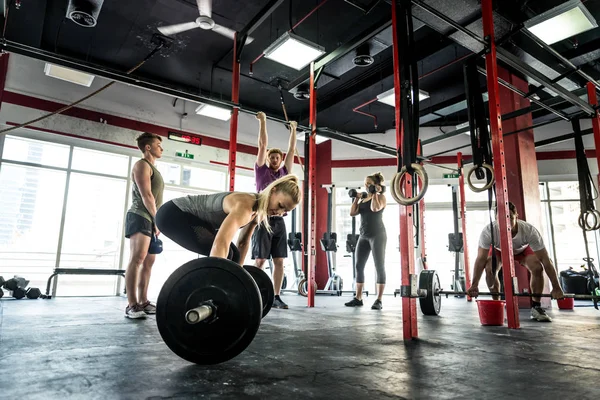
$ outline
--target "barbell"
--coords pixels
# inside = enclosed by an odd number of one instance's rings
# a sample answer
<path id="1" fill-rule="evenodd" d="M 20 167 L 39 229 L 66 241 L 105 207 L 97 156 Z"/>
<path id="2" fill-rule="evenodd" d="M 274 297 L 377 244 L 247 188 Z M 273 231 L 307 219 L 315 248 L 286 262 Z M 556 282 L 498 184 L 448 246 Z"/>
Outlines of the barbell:
<path id="1" fill-rule="evenodd" d="M 262 270 L 253 266 L 241 266 L 230 260 L 213 257 L 206 257 L 193 260 L 183 265 L 173 272 L 165 282 L 158 296 L 156 319 L 159 332 L 166 345 L 178 356 L 193 363 L 205 365 L 221 363 L 233 358 L 243 352 L 255 337 L 262 319 L 270 310 L 274 296 L 274 290 L 269 276 Z"/>
<path id="2" fill-rule="evenodd" d="M 441 307 L 441 295 L 467 295 L 467 292 L 451 291 L 445 291 L 441 289 L 439 278 L 435 270 L 423 270 L 419 275 L 418 286 L 419 288 L 416 294 L 409 291 L 404 291 L 403 297 L 418 297 L 421 310 L 424 315 L 439 315 Z M 598 309 L 598 304 L 600 296 L 576 294 L 565 294 L 565 298 L 572 298 L 582 300 L 593 300 L 595 309 Z M 512 295 L 519 297 L 553 297 L 549 294 L 544 294 L 522 293 L 517 292 Z M 478 296 L 501 296 L 505 293 L 484 292 L 480 292 Z"/>

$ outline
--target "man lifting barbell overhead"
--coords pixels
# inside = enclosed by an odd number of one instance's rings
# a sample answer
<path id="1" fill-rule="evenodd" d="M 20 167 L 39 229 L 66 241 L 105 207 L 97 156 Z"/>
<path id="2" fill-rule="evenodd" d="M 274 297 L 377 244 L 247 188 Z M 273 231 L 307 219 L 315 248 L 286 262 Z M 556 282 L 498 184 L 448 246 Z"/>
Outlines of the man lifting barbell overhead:
<path id="1" fill-rule="evenodd" d="M 564 294 L 557 276 L 555 268 L 544 245 L 543 240 L 538 230 L 532 225 L 518 218 L 518 214 L 514 204 L 509 202 L 511 228 L 514 257 L 515 261 L 527 268 L 531 274 L 530 283 L 530 289 L 532 294 L 542 294 L 544 287 L 543 271 L 545 271 L 549 278 L 552 285 L 551 297 L 557 299 L 564 298 Z M 472 297 L 478 297 L 479 293 L 478 286 L 481 277 L 485 269 L 487 285 L 491 293 L 499 293 L 501 288 L 498 272 L 502 265 L 502 256 L 499 250 L 500 246 L 500 233 L 497 221 L 485 227 L 480 236 L 478 254 L 474 264 L 474 271 L 471 286 L 466 293 Z M 541 306 L 540 297 L 532 296 L 531 319 L 543 322 L 552 322 L 550 318 Z M 497 261 L 497 268 L 493 272 L 492 237 Z M 498 299 L 497 294 L 493 299 Z"/>
<path id="2" fill-rule="evenodd" d="M 269 216 L 270 231 L 259 225 L 252 236 L 252 248 L 251 255 L 257 267 L 263 269 L 266 261 L 271 258 L 273 259 L 273 283 L 275 294 L 273 308 L 288 309 L 287 304 L 281 300 L 280 295 L 284 274 L 284 261 L 287 256 L 287 235 L 285 223 L 282 215 Z M 297 121 L 290 121 L 290 134 L 287 153 L 284 160 L 282 150 L 273 147 L 267 151 L 268 143 L 268 138 L 266 122 L 266 114 L 258 111 L 256 118 L 259 122 L 259 133 L 257 158 L 254 166 L 256 189 L 259 192 L 277 179 L 289 174 L 292 170 L 296 148 L 296 137 Z"/>

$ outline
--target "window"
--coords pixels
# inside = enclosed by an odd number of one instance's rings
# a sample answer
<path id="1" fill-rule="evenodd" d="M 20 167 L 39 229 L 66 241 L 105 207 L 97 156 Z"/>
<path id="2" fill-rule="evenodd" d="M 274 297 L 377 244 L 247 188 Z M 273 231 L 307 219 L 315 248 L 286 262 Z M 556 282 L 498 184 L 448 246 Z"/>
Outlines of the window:
<path id="1" fill-rule="evenodd" d="M 77 173 L 72 173 L 70 179 L 60 261 L 60 268 L 67 268 L 118 269 L 123 231 L 123 218 L 125 198 L 126 180 L 109 178 Z M 115 276 L 82 276 L 69 276 L 67 280 L 60 276 L 58 280 L 58 286 L 61 296 L 92 295 L 103 295 L 114 291 L 115 281 Z"/>
<path id="2" fill-rule="evenodd" d="M 26 138 L 11 136 L 6 136 L 4 143 L 4 147 L 2 157 L 3 159 L 44 165 L 54 167 L 67 168 L 69 159 L 69 146 L 30 139 Z"/>
<path id="3" fill-rule="evenodd" d="M 201 188 L 210 188 L 216 191 L 221 191 L 226 189 L 226 179 L 227 175 L 226 172 L 202 168 L 183 166 L 182 186 L 185 186 Z M 236 176 L 236 185 L 237 183 L 237 174 Z"/>
<path id="4" fill-rule="evenodd" d="M 0 167 L 0 228 L 0 274 L 6 278 L 19 275 L 30 281 L 31 286 L 43 287 L 56 264 L 56 259 L 66 178 L 66 172 L 10 164 L 4 161 Z"/>
<path id="5" fill-rule="evenodd" d="M 73 156 L 71 168 L 75 170 L 90 172 L 94 172 L 109 175 L 127 177 L 130 157 L 123 155 L 75 147 L 73 151 Z"/>
<path id="6" fill-rule="evenodd" d="M 235 190 L 243 192 L 256 192 L 256 187 L 255 180 L 254 176 L 242 175 L 236 173 L 235 178 Z"/>
<path id="7" fill-rule="evenodd" d="M 166 184 L 177 185 L 181 185 L 181 172 L 182 166 L 178 164 L 170 163 L 161 161 L 157 161 L 155 165 L 161 174 L 165 183 Z"/>

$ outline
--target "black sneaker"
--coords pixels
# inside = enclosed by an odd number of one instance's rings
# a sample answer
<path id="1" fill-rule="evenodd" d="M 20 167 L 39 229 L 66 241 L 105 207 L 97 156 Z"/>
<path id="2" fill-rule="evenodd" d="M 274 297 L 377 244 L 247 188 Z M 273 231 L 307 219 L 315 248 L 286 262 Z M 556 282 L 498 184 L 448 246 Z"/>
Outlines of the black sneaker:
<path id="1" fill-rule="evenodd" d="M 382 308 L 382 304 L 381 300 L 377 299 L 373 304 L 371 308 L 371 309 L 376 310 L 381 310 Z"/>
<path id="2" fill-rule="evenodd" d="M 544 309 L 541 306 L 531 307 L 531 317 L 529 318 L 536 320 L 540 322 L 551 322 L 552 320 L 546 313 Z"/>
<path id="3" fill-rule="evenodd" d="M 356 299 L 358 298 L 352 298 L 354 299 L 349 302 L 345 303 L 345 306 L 350 307 L 362 307 L 363 305 L 363 301 L 361 300 Z"/>
<path id="4" fill-rule="evenodd" d="M 272 308 L 284 309 L 288 309 L 288 305 L 285 303 L 277 296 L 274 300 L 272 306 Z"/>

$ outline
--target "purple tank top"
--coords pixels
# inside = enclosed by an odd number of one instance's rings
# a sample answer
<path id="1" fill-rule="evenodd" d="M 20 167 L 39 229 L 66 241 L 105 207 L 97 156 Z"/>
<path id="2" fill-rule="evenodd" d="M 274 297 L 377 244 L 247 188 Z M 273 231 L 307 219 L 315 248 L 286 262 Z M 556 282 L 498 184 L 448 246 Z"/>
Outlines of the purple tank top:
<path id="1" fill-rule="evenodd" d="M 254 171 L 255 169 L 255 180 L 257 193 L 261 191 L 274 181 L 288 174 L 287 168 L 283 165 L 278 171 L 274 171 L 268 167 L 266 163 L 262 166 L 259 167 L 255 162 Z"/>

